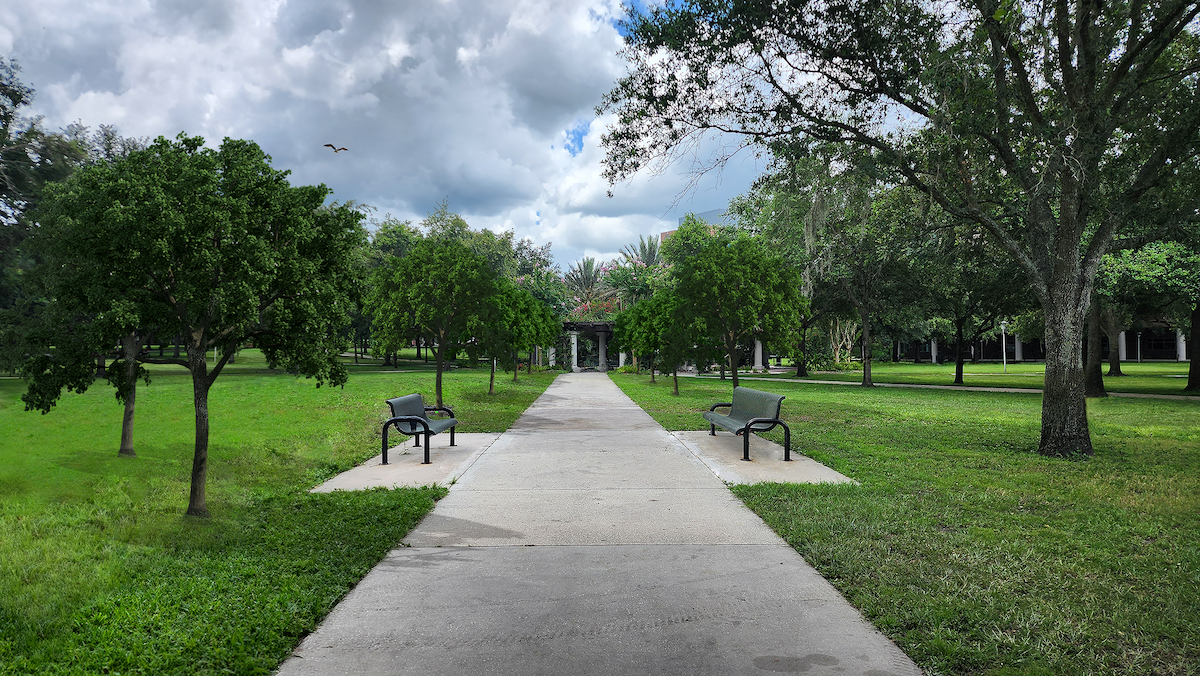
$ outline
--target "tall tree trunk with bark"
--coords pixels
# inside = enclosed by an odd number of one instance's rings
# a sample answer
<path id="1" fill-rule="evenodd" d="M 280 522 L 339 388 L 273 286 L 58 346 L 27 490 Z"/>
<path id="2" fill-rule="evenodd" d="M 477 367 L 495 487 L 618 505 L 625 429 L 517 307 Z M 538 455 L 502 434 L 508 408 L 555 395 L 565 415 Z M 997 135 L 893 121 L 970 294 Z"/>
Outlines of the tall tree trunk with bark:
<path id="1" fill-rule="evenodd" d="M 796 359 L 796 377 L 801 378 L 808 377 L 809 374 L 807 369 L 806 358 L 807 347 L 806 342 L 808 326 L 807 323 L 802 323 L 800 331 L 800 338 L 798 344 L 798 351 Z"/>
<path id="2" fill-rule="evenodd" d="M 444 364 L 444 359 L 445 339 L 439 339 L 435 348 L 436 375 L 435 380 L 436 406 L 443 406 L 442 385 L 442 380 Z"/>
<path id="3" fill-rule="evenodd" d="M 489 381 L 489 395 L 494 395 L 495 393 L 494 387 L 496 370 L 496 359 L 494 356 L 491 360 L 490 376 Z"/>
<path id="4" fill-rule="evenodd" d="M 122 337 L 122 349 L 125 373 L 124 408 L 120 445 L 118 456 L 136 457 L 133 445 L 133 436 L 138 367 L 137 358 L 141 345 L 140 335 L 135 331 Z"/>
<path id="5" fill-rule="evenodd" d="M 678 379 L 677 368 L 672 372 L 674 386 L 673 393 L 676 396 L 680 395 L 679 394 Z"/>
<path id="6" fill-rule="evenodd" d="M 871 351 L 870 316 L 868 311 L 860 309 L 860 315 L 862 323 L 862 339 L 863 343 L 862 350 L 863 372 L 862 387 L 873 387 L 871 368 Z"/>
<path id="7" fill-rule="evenodd" d="M 963 325 L 966 319 L 964 318 L 956 320 L 956 336 L 955 341 L 956 363 L 956 368 L 954 384 L 959 385 L 964 385 L 964 362 L 965 358 L 964 349 L 964 332 Z"/>
<path id="8" fill-rule="evenodd" d="M 1048 292 L 1052 297 L 1052 303 L 1044 303 L 1047 340 L 1040 444 L 1039 453 L 1046 456 L 1067 458 L 1090 457 L 1094 455 L 1088 427 L 1086 399 L 1084 391 L 1082 353 L 1082 334 L 1086 321 L 1086 295 L 1079 293 L 1081 281 L 1076 278 L 1049 285 Z"/>
<path id="9" fill-rule="evenodd" d="M 1197 353 L 1197 342 L 1200 338 L 1200 299 L 1194 299 L 1191 317 L 1190 338 L 1188 346 L 1191 350 L 1191 354 L 1187 384 L 1184 391 L 1200 391 L 1200 357 Z"/>
<path id="10" fill-rule="evenodd" d="M 1099 300 L 1093 297 L 1087 320 L 1087 337 L 1086 356 L 1084 374 L 1084 392 L 1086 397 L 1107 397 L 1102 374 L 1102 355 Z M 1110 344 L 1110 352 L 1116 347 Z"/>
<path id="11" fill-rule="evenodd" d="M 189 366 L 192 375 L 195 416 L 195 439 L 190 491 L 189 504 L 186 514 L 190 516 L 210 517 L 206 505 L 206 480 L 209 431 L 208 396 L 211 385 L 207 365 L 207 350 L 190 340 L 187 347 Z"/>
<path id="12" fill-rule="evenodd" d="M 738 376 L 739 356 L 737 350 L 736 337 L 732 336 L 726 336 L 726 344 L 727 352 L 734 388 L 738 387 Z"/>

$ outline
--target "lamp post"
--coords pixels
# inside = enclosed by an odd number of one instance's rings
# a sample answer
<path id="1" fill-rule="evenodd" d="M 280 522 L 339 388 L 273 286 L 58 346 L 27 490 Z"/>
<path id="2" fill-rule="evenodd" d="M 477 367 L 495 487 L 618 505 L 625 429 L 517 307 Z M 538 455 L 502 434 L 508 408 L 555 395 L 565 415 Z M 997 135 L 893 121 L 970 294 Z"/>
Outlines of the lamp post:
<path id="1" fill-rule="evenodd" d="M 1137 359 L 1138 363 L 1142 363 L 1142 350 L 1140 338 L 1142 334 L 1141 330 L 1136 333 L 1137 339 Z"/>
<path id="2" fill-rule="evenodd" d="M 1003 372 L 1007 374 L 1007 352 L 1006 331 L 1007 321 L 1001 321 L 1002 335 L 1002 342 L 1001 346 L 1003 365 Z"/>

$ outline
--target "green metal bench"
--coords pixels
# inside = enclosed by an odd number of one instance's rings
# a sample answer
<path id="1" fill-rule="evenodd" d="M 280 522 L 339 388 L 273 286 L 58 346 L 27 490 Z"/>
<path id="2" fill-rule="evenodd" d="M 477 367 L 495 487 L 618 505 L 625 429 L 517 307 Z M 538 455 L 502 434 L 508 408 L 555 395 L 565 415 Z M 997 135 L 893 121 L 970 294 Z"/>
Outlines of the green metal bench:
<path id="1" fill-rule="evenodd" d="M 785 431 L 784 460 L 790 462 L 790 428 L 779 418 L 782 402 L 785 396 L 738 386 L 734 388 L 732 402 L 714 404 L 709 411 L 702 414 L 704 419 L 710 423 L 710 435 L 715 436 L 715 429 L 719 426 L 742 437 L 744 442 L 744 461 L 750 461 L 749 448 L 750 432 L 767 432 L 781 425 Z M 725 415 L 715 412 L 717 408 L 730 407 L 729 415 Z"/>
<path id="2" fill-rule="evenodd" d="M 388 427 L 394 427 L 403 434 L 414 436 L 416 441 L 413 447 L 421 447 L 421 434 L 425 436 L 423 464 L 430 464 L 430 440 L 433 435 L 450 429 L 449 446 L 455 446 L 455 429 L 457 422 L 451 409 L 443 406 L 425 406 L 420 393 L 387 400 L 391 413 L 391 418 L 384 423 L 382 439 L 382 464 L 388 464 Z M 433 419 L 427 415 L 431 412 L 445 412 L 450 418 Z"/>

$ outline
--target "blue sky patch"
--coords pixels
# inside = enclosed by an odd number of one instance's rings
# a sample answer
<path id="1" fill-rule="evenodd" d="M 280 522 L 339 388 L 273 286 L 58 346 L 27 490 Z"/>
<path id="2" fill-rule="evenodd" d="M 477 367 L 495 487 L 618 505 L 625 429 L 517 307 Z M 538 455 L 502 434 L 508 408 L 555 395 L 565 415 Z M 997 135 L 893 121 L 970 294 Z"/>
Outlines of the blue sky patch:
<path id="1" fill-rule="evenodd" d="M 578 122 L 565 131 L 566 140 L 564 146 L 568 151 L 572 157 L 577 156 L 582 149 L 583 139 L 590 128 L 591 120 L 586 119 Z"/>

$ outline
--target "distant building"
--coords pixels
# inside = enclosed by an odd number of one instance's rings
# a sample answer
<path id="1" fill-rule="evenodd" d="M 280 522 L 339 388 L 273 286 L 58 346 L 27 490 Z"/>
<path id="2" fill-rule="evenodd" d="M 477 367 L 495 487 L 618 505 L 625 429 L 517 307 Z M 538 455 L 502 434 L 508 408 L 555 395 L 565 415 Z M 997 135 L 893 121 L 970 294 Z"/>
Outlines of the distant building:
<path id="1" fill-rule="evenodd" d="M 693 214 L 699 219 L 707 223 L 714 224 L 728 224 L 728 212 L 724 209 L 716 209 L 708 211 Z M 677 230 L 673 230 L 660 233 L 660 243 L 665 242 L 668 237 L 673 234 Z M 686 216 L 678 218 L 678 225 L 682 225 Z"/>

